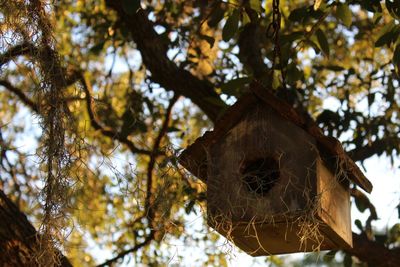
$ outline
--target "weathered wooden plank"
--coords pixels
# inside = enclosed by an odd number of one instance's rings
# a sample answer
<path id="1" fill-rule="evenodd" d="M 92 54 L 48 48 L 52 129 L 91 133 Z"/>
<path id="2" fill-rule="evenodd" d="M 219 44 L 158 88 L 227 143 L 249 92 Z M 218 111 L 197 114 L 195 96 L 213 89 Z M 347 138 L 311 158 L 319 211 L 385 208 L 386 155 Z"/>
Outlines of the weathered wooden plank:
<path id="1" fill-rule="evenodd" d="M 320 206 L 318 215 L 330 228 L 326 229 L 327 233 L 331 238 L 332 240 L 343 248 L 352 248 L 352 242 L 351 220 L 350 207 L 350 195 L 348 185 L 347 183 L 343 184 L 324 166 L 323 162 L 319 158 L 317 166 L 317 189 L 319 197 L 318 201 Z"/>

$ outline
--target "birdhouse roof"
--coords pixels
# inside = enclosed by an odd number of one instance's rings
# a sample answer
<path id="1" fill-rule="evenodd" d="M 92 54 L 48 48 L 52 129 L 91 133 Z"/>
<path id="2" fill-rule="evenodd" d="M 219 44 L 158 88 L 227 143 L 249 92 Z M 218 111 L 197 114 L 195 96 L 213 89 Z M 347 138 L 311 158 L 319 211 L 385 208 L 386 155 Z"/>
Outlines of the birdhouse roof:
<path id="1" fill-rule="evenodd" d="M 207 169 L 206 148 L 219 140 L 229 132 L 243 117 L 250 108 L 260 102 L 267 105 L 284 118 L 293 123 L 304 130 L 316 140 L 318 149 L 324 161 L 332 161 L 326 163 L 340 164 L 340 168 L 346 172 L 348 179 L 356 184 L 369 193 L 372 191 L 372 185 L 352 159 L 347 155 L 339 141 L 335 138 L 324 135 L 322 130 L 318 126 L 311 118 L 307 118 L 301 115 L 292 107 L 287 103 L 277 97 L 257 83 L 250 84 L 250 92 L 242 96 L 235 104 L 228 108 L 219 120 L 215 124 L 214 130 L 208 131 L 185 150 L 182 153 L 179 158 L 180 163 L 188 170 L 205 182 L 207 179 Z"/>

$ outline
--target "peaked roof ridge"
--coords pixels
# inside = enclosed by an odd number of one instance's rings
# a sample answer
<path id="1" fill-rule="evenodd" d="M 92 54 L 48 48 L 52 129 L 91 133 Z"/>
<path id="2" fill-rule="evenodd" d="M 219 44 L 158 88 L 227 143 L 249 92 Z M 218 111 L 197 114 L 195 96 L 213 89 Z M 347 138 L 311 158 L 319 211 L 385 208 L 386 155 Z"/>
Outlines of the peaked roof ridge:
<path id="1" fill-rule="evenodd" d="M 328 154 L 328 160 L 336 159 L 335 164 L 346 171 L 348 178 L 367 192 L 370 193 L 373 187 L 371 183 L 351 158 L 347 154 L 344 150 L 339 140 L 333 137 L 326 136 L 313 119 L 300 114 L 291 106 L 283 100 L 277 97 L 257 82 L 252 82 L 249 87 L 250 92 L 238 99 L 236 103 L 228 108 L 216 123 L 213 131 L 208 131 L 187 148 L 179 157 L 181 164 L 205 182 L 207 175 L 205 148 L 216 142 L 238 123 L 245 113 L 249 106 L 252 106 L 258 102 L 262 101 L 283 117 L 304 130 L 316 140 L 319 150 L 321 149 Z"/>

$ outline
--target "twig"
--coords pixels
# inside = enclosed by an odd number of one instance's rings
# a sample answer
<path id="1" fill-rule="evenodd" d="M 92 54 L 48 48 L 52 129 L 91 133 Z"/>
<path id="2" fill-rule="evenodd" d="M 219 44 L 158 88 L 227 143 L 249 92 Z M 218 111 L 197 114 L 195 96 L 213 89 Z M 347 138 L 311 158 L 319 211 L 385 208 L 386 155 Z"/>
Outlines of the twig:
<path id="1" fill-rule="evenodd" d="M 18 96 L 21 101 L 35 112 L 39 114 L 40 113 L 39 109 L 39 105 L 32 100 L 27 96 L 26 96 L 22 90 L 14 86 L 9 82 L 5 80 L 0 80 L 0 85 L 7 89 L 9 91 L 17 96 Z"/>
<path id="2" fill-rule="evenodd" d="M 30 53 L 35 49 L 33 45 L 27 42 L 25 42 L 23 43 L 10 48 L 10 49 L 0 55 L 0 67 L 8 62 L 14 58 L 21 55 L 25 55 Z"/>
<path id="3" fill-rule="evenodd" d="M 155 234 L 155 230 L 152 229 L 151 231 L 144 241 L 136 245 L 130 249 L 124 251 L 119 253 L 118 255 L 113 258 L 110 259 L 99 265 L 96 266 L 98 267 L 102 267 L 111 265 L 113 263 L 119 259 L 120 259 L 131 253 L 138 251 L 141 248 L 147 245 L 153 239 Z"/>
<path id="4" fill-rule="evenodd" d="M 132 153 L 137 154 L 151 155 L 154 152 L 142 149 L 136 147 L 133 142 L 128 139 L 119 132 L 109 127 L 102 125 L 100 121 L 96 117 L 94 111 L 93 103 L 91 94 L 92 90 L 90 82 L 85 78 L 83 74 L 81 74 L 79 79 L 82 85 L 83 89 L 85 93 L 85 97 L 87 106 L 87 110 L 89 117 L 91 125 L 94 129 L 100 131 L 104 135 L 109 137 L 115 140 L 117 140 L 126 145 Z M 157 155 L 164 154 L 158 151 L 157 150 Z"/>
<path id="5" fill-rule="evenodd" d="M 156 153 L 159 149 L 160 144 L 164 135 L 166 134 L 168 127 L 173 106 L 175 104 L 179 97 L 178 95 L 174 95 L 169 104 L 166 111 L 165 118 L 159 133 L 155 140 L 150 158 L 150 159 L 147 170 L 147 194 L 145 203 L 145 207 L 149 212 L 151 209 L 151 198 L 152 180 L 153 172 L 156 161 L 157 154 Z M 147 215 L 151 217 L 152 214 Z"/>
<path id="6" fill-rule="evenodd" d="M 107 266 L 131 253 L 135 252 L 141 248 L 145 246 L 152 241 L 157 231 L 157 230 L 153 225 L 155 212 L 154 209 L 155 208 L 152 202 L 153 171 L 156 161 L 157 156 L 162 139 L 167 132 L 171 114 L 174 105 L 180 96 L 174 95 L 169 104 L 166 110 L 165 119 L 157 136 L 154 143 L 147 170 L 147 187 L 145 203 L 145 211 L 144 215 L 134 220 L 137 221 L 145 217 L 147 217 L 149 224 L 151 230 L 149 234 L 143 242 L 136 245 L 132 248 L 128 250 L 121 252 L 116 256 L 97 266 L 98 267 Z"/>

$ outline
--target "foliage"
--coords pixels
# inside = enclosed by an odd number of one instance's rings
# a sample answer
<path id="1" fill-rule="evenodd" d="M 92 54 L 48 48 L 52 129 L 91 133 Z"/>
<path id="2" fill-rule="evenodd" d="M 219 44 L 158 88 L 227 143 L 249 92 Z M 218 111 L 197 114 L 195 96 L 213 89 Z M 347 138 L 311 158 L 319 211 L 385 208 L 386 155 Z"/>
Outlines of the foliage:
<path id="1" fill-rule="evenodd" d="M 226 251 L 220 248 L 217 234 L 193 227 L 192 221 L 205 214 L 205 189 L 203 184 L 180 168 L 176 160 L 178 153 L 208 129 L 229 104 L 244 93 L 248 84 L 255 78 L 269 88 L 276 73 L 283 77 L 274 87 L 277 94 L 283 97 L 301 112 L 309 112 L 327 134 L 340 139 L 352 158 L 361 163 L 371 156 L 385 154 L 393 160 L 399 157 L 400 53 L 400 1 L 356 0 L 338 1 L 280 0 L 282 20 L 277 44 L 267 35 L 272 19 L 272 1 L 246 0 L 213 1 L 153 0 L 86 0 L 55 1 L 41 9 L 52 23 L 51 39 L 47 44 L 57 55 L 57 62 L 46 62 L 35 52 L 46 46 L 40 41 L 47 32 L 36 28 L 30 4 L 36 2 L 43 4 L 48 1 L 10 1 L 0 0 L 0 127 L 1 159 L 0 186 L 34 222 L 43 222 L 43 206 L 50 201 L 40 197 L 45 187 L 48 163 L 39 159 L 49 145 L 49 107 L 63 107 L 66 114 L 58 113 L 63 124 L 63 151 L 72 159 L 67 165 L 68 179 L 62 192 L 68 199 L 59 198 L 64 220 L 60 230 L 66 233 L 64 251 L 76 266 L 95 265 L 97 255 L 93 255 L 93 245 L 121 256 L 116 261 L 128 260 L 150 265 L 165 264 L 172 258 L 185 263 L 184 254 L 175 252 L 175 243 L 190 247 L 203 264 L 219 266 L 226 265 Z M 374 233 L 370 222 L 378 218 L 373 205 L 363 193 L 354 189 L 355 206 L 362 212 L 371 213 L 366 221 L 357 220 L 356 225 L 371 238 L 391 249 L 399 246 L 399 224 L 393 225 L 386 233 Z M 60 83 L 49 72 L 55 68 L 63 73 L 63 80 L 56 105 L 45 90 Z M 280 47 L 278 70 L 271 71 L 275 47 Z"/>

